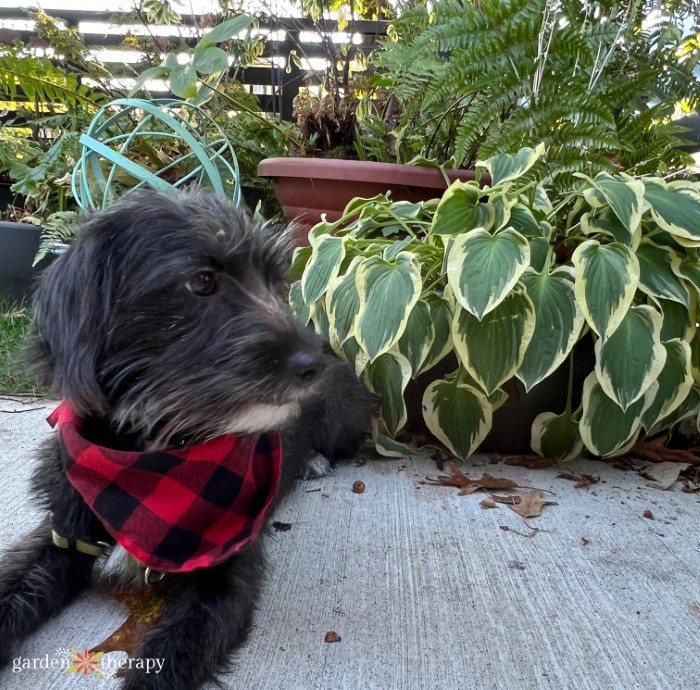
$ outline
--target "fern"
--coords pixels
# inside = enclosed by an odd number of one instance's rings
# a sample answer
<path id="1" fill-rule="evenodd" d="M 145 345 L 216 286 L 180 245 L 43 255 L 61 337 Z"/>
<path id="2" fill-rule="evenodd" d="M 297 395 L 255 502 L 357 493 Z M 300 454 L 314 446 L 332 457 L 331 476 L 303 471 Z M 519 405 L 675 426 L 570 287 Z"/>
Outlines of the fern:
<path id="1" fill-rule="evenodd" d="M 391 95 L 401 106 L 394 128 L 396 132 L 412 129 L 422 134 L 422 149 L 416 152 L 414 139 L 399 139 L 397 146 L 410 142 L 413 153 L 448 158 L 454 155 L 461 166 L 500 152 L 511 152 L 543 140 L 548 146 L 547 162 L 551 178 L 566 188 L 573 173 L 617 169 L 617 165 L 636 172 L 679 169 L 688 163 L 688 157 L 676 150 L 678 131 L 666 124 L 677 102 L 683 99 L 692 109 L 700 103 L 700 83 L 694 72 L 700 62 L 700 44 L 674 30 L 691 22 L 683 4 L 665 5 L 662 25 L 652 31 L 643 31 L 642 20 L 657 3 L 632 0 L 626 3 L 582 3 L 577 0 L 483 0 L 479 3 L 444 0 L 429 5 L 420 1 L 394 21 L 385 42 L 373 58 Z M 408 151 L 385 151 L 386 158 L 406 159 Z M 655 99 L 661 105 L 650 108 Z"/>

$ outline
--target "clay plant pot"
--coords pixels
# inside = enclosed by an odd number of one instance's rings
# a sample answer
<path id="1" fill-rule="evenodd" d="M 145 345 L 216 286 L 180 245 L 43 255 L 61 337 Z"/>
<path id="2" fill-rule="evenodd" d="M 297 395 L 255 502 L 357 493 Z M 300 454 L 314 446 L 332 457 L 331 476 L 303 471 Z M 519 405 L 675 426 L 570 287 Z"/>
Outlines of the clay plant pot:
<path id="1" fill-rule="evenodd" d="M 368 198 L 390 191 L 394 201 L 404 200 L 414 202 L 440 197 L 449 186 L 439 169 L 407 165 L 348 160 L 301 158 L 271 158 L 262 160 L 258 168 L 258 176 L 272 179 L 275 192 L 287 220 L 296 222 L 298 227 L 297 238 L 299 244 L 307 244 L 306 238 L 309 228 L 321 220 L 321 214 L 326 214 L 327 220 L 331 222 L 338 220 L 348 202 L 356 197 Z M 451 183 L 456 180 L 467 181 L 475 179 L 475 172 L 468 170 L 449 170 L 447 174 Z"/>

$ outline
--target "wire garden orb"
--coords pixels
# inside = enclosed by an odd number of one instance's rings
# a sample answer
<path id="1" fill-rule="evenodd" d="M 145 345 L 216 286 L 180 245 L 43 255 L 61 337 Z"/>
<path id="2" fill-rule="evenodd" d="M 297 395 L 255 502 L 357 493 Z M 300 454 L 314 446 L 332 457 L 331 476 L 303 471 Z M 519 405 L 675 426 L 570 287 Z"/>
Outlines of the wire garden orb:
<path id="1" fill-rule="evenodd" d="M 82 210 L 94 210 L 107 207 L 127 189 L 143 187 L 165 190 L 197 185 L 210 188 L 216 193 L 229 198 L 237 207 L 241 200 L 240 175 L 235 153 L 221 127 L 197 105 L 176 99 L 118 99 L 107 104 L 95 115 L 87 131 L 80 137 L 81 153 L 72 173 L 72 193 Z"/>

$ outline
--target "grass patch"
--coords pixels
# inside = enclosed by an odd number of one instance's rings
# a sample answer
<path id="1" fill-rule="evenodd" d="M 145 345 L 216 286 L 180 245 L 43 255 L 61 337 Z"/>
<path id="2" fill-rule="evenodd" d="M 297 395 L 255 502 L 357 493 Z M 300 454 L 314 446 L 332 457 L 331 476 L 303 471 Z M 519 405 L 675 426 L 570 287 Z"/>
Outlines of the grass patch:
<path id="1" fill-rule="evenodd" d="M 40 393 L 41 391 L 22 358 L 23 351 L 31 318 L 31 314 L 28 305 L 4 300 L 0 300 L 0 393 L 6 394 L 17 393 Z"/>

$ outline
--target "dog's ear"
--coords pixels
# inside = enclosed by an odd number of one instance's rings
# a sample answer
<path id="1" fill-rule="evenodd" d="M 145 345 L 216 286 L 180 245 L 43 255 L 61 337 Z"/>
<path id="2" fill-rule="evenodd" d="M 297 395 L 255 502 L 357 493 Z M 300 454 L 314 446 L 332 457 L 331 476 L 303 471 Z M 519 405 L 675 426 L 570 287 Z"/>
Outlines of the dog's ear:
<path id="1" fill-rule="evenodd" d="M 33 299 L 33 319 L 28 346 L 28 358 L 35 368 L 39 383 L 50 388 L 63 398 L 68 399 L 79 414 L 105 412 L 106 400 L 99 384 L 99 366 L 108 343 L 109 333 L 108 325 L 114 299 L 116 258 L 110 250 L 115 233 L 109 228 L 109 214 L 96 214 L 81 230 L 69 249 L 45 271 Z"/>

